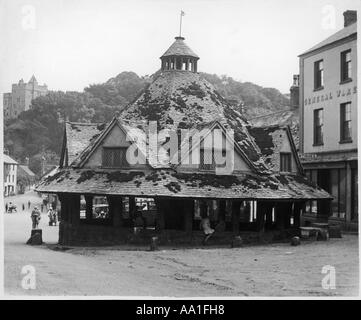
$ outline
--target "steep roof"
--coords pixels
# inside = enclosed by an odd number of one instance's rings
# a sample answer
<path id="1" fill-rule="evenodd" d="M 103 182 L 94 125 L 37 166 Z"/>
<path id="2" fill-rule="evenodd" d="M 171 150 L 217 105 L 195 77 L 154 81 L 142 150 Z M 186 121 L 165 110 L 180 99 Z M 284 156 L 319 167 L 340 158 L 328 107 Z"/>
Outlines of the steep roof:
<path id="1" fill-rule="evenodd" d="M 18 164 L 16 161 L 9 156 L 5 154 L 3 154 L 3 162 L 7 164 Z"/>
<path id="2" fill-rule="evenodd" d="M 66 136 L 66 143 L 67 149 L 68 159 L 69 165 L 96 139 L 106 127 L 106 124 L 92 123 L 86 123 L 66 122 L 65 128 Z"/>
<path id="3" fill-rule="evenodd" d="M 30 170 L 28 166 L 24 165 L 19 165 L 19 169 L 23 170 L 23 172 L 27 175 L 31 177 L 35 177 L 36 176 L 35 173 Z"/>
<path id="4" fill-rule="evenodd" d="M 355 22 L 345 27 L 332 35 L 314 46 L 300 55 L 301 56 L 305 55 L 314 51 L 321 48 L 333 43 L 351 36 L 352 35 L 357 33 L 357 22 Z"/>
<path id="5" fill-rule="evenodd" d="M 162 56 L 162 57 L 171 56 L 187 56 L 192 57 L 199 58 L 197 54 L 193 52 L 193 50 L 184 42 L 184 38 L 182 37 L 175 37 L 176 40 L 174 42 L 166 51 Z"/>
<path id="6" fill-rule="evenodd" d="M 174 70 L 170 72 L 162 72 L 158 76 L 143 92 L 136 101 L 125 109 L 121 115 L 122 120 L 133 126 L 137 126 L 146 130 L 146 126 L 149 121 L 156 121 L 159 130 L 164 129 L 174 130 L 183 129 L 196 129 L 217 120 L 224 128 L 234 130 L 234 139 L 256 170 L 264 173 L 268 171 L 267 167 L 263 161 L 259 150 L 251 138 L 246 128 L 247 120 L 215 90 L 212 84 L 211 84 L 197 73 Z"/>
<path id="7" fill-rule="evenodd" d="M 302 166 L 297 155 L 297 150 L 293 140 L 291 130 L 289 126 L 273 125 L 271 126 L 259 127 L 249 126 L 248 130 L 252 136 L 255 142 L 260 149 L 265 162 L 271 170 L 279 171 L 279 161 L 277 156 L 281 150 L 285 136 L 289 139 L 290 145 L 298 167 L 300 174 L 303 171 Z"/>
<path id="8" fill-rule="evenodd" d="M 277 126 L 284 127 L 289 126 L 291 130 L 292 135 L 297 151 L 299 147 L 299 109 L 290 109 L 288 110 L 284 110 L 275 112 L 268 114 L 255 117 L 248 119 L 249 123 L 254 127 L 265 127 L 279 125 Z"/>

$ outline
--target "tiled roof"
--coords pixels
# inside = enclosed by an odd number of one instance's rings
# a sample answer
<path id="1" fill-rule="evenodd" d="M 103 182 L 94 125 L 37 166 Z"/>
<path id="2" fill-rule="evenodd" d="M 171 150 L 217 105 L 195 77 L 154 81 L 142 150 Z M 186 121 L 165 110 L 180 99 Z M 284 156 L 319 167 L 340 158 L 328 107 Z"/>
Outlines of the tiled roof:
<path id="1" fill-rule="evenodd" d="M 357 31 L 357 22 L 355 22 L 340 30 L 324 40 L 319 43 L 303 53 L 299 56 L 302 56 L 330 44 L 348 37 L 356 33 Z"/>
<path id="2" fill-rule="evenodd" d="M 297 149 L 299 148 L 299 109 L 293 110 L 284 110 L 248 119 L 249 123 L 254 127 L 264 127 L 273 126 L 277 125 L 282 127 L 289 126 L 291 130 L 292 136 Z"/>
<path id="3" fill-rule="evenodd" d="M 269 127 L 249 127 L 248 130 L 254 139 L 256 144 L 260 149 L 267 165 L 272 169 L 275 167 L 275 161 L 274 156 L 276 153 L 275 151 L 279 148 L 279 144 L 283 142 L 284 132 L 284 128 L 277 126 L 271 126 Z M 282 139 L 277 139 L 281 135 Z"/>
<path id="4" fill-rule="evenodd" d="M 188 45 L 184 42 L 184 38 L 180 37 L 176 37 L 174 42 L 167 50 L 162 56 L 162 57 L 171 56 L 185 56 L 199 58 Z"/>
<path id="5" fill-rule="evenodd" d="M 240 148 L 248 158 L 256 170 L 263 172 L 269 171 L 262 159 L 261 154 L 251 138 L 246 128 L 247 120 L 215 90 L 212 84 L 211 84 L 196 73 L 180 71 L 173 71 L 171 72 L 164 72 L 159 75 L 140 96 L 135 102 L 122 112 L 121 118 L 133 126 L 137 126 L 146 129 L 146 124 L 150 121 L 157 121 L 158 129 L 168 129 L 172 130 L 183 129 L 193 129 L 198 128 L 217 120 L 227 129 L 234 130 L 235 140 Z"/>
<path id="6" fill-rule="evenodd" d="M 22 170 L 28 175 L 32 177 L 35 177 L 36 176 L 35 173 L 30 170 L 28 166 L 24 165 L 19 165 L 19 168 Z"/>
<path id="7" fill-rule="evenodd" d="M 104 124 L 77 123 L 73 122 L 66 122 L 66 136 L 67 144 L 68 160 L 69 164 L 73 163 L 77 158 L 101 133 L 107 126 Z"/>
<path id="8" fill-rule="evenodd" d="M 303 177 L 290 175 L 278 175 L 262 176 L 246 174 L 242 175 L 222 176 L 210 174 L 190 173 L 181 173 L 170 170 L 142 171 L 113 171 L 77 169 L 63 169 L 43 180 L 37 187 L 37 191 L 51 193 L 68 193 L 108 195 L 114 194 L 128 196 L 150 196 L 206 198 L 219 199 L 257 199 L 278 200 L 285 199 L 289 200 L 326 199 L 332 198 L 328 193 L 314 185 Z"/>
<path id="9" fill-rule="evenodd" d="M 16 161 L 9 156 L 5 154 L 3 154 L 3 162 L 7 164 L 18 164 Z"/>

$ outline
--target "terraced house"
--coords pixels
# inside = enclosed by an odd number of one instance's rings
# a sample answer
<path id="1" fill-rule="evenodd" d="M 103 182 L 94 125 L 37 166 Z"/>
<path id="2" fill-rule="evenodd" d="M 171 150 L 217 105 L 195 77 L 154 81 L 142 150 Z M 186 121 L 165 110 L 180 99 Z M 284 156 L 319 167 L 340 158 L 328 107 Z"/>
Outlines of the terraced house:
<path id="1" fill-rule="evenodd" d="M 357 138 L 357 12 L 347 10 L 344 14 L 344 28 L 337 32 L 300 55 L 300 150 L 302 154 L 302 163 L 307 177 L 334 196 L 332 202 L 316 201 L 308 202 L 305 213 L 305 219 L 311 221 L 325 215 L 331 215 L 330 220 L 349 228 L 357 229 L 358 221 L 358 193 Z"/>
<path id="2" fill-rule="evenodd" d="M 108 124 L 66 123 L 59 169 L 56 173 L 44 179 L 37 187 L 38 192 L 57 194 L 61 202 L 61 218 L 59 237 L 59 244 L 106 243 L 137 242 L 157 235 L 161 243 L 176 241 L 195 243 L 203 238 L 199 227 L 201 218 L 208 216 L 212 226 L 217 230 L 215 239 L 228 241 L 238 234 L 256 238 L 269 232 L 277 238 L 293 232 L 300 226 L 300 215 L 306 201 L 331 200 L 329 194 L 309 181 L 304 175 L 289 128 L 280 126 L 252 127 L 235 108 L 231 105 L 197 72 L 199 58 L 186 44 L 183 37 L 176 37 L 174 42 L 161 57 L 161 70 L 156 73 L 148 87 L 128 106 Z M 231 162 L 231 170 L 217 160 L 217 154 Z M 152 142 L 153 136 L 149 134 L 154 129 L 153 124 L 157 127 L 157 140 Z M 129 149 L 138 161 L 129 161 Z"/>

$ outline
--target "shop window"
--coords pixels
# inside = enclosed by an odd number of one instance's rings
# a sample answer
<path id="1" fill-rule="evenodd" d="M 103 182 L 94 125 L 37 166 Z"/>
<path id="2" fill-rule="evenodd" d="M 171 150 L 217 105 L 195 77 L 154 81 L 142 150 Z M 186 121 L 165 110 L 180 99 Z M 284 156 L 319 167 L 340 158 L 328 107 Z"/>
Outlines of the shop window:
<path id="1" fill-rule="evenodd" d="M 305 213 L 311 215 L 316 215 L 318 211 L 317 208 L 317 201 L 313 200 L 311 201 L 307 201 L 305 205 Z M 317 170 L 306 170 L 305 174 L 308 179 L 315 184 L 317 184 Z"/>
<path id="2" fill-rule="evenodd" d="M 345 219 L 346 215 L 346 173 L 346 169 L 340 169 L 339 172 L 339 218 L 344 219 Z"/>
<path id="3" fill-rule="evenodd" d="M 347 50 L 341 53 L 341 82 L 351 81 L 352 72 L 351 55 L 351 50 Z"/>
<path id="4" fill-rule="evenodd" d="M 358 169 L 356 168 L 352 168 L 351 171 L 351 220 L 356 221 L 358 221 Z"/>
<path id="5" fill-rule="evenodd" d="M 338 218 L 339 212 L 339 170 L 337 169 L 331 169 L 330 174 L 331 172 L 331 191 L 330 191 L 334 199 L 332 200 L 331 204 L 332 216 Z"/>
<path id="6" fill-rule="evenodd" d="M 319 60 L 314 63 L 314 88 L 315 90 L 322 89 L 324 84 L 324 73 L 323 60 Z"/>
<path id="7" fill-rule="evenodd" d="M 349 101 L 348 103 L 344 103 L 340 105 L 340 142 L 351 142 L 351 104 Z"/>

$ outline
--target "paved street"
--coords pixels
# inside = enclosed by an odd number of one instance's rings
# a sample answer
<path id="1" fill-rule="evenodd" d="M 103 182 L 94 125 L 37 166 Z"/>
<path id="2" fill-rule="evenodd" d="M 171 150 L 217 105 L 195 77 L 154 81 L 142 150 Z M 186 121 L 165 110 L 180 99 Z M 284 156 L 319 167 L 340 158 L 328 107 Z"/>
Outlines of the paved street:
<path id="1" fill-rule="evenodd" d="M 47 226 L 48 220 L 44 211 L 40 225 L 43 230 L 43 240 L 47 243 L 42 246 L 34 247 L 25 244 L 30 234 L 31 221 L 29 211 L 5 215 L 5 294 L 10 295 L 110 295 L 133 296 L 299 296 L 317 296 L 358 295 L 358 236 L 346 235 L 341 239 L 332 239 L 327 242 L 304 243 L 297 247 L 292 247 L 288 244 L 246 247 L 237 249 L 223 248 L 172 249 L 166 248 L 156 252 L 151 252 L 141 248 L 88 248 L 75 248 L 65 251 L 57 251 L 50 249 L 48 245 L 56 244 L 58 228 Z M 24 290 L 21 286 L 21 270 L 24 265 L 33 265 L 36 269 L 36 290 Z M 324 276 L 320 271 L 325 264 L 336 267 L 336 290 L 322 290 L 321 281 Z M 30 196 L 32 203 L 40 203 L 40 199 L 33 193 L 11 199 L 16 203 L 20 203 Z"/>

